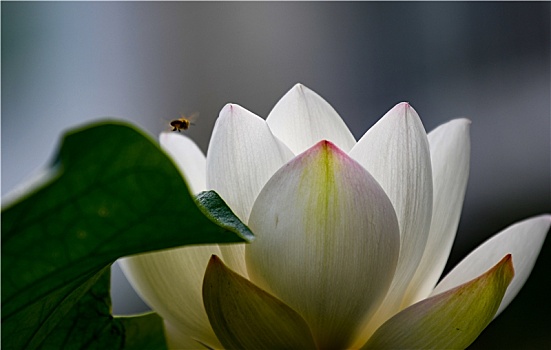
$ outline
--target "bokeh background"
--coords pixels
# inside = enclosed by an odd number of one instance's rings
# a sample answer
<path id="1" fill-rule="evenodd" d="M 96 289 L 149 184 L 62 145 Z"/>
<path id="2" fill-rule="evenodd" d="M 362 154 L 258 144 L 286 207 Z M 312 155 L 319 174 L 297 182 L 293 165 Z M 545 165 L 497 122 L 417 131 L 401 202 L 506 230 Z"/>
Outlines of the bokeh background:
<path id="1" fill-rule="evenodd" d="M 110 3 L 2 2 L 2 105 L 1 134 L 2 195 L 50 161 L 61 136 L 67 129 L 108 116 L 130 121 L 154 136 L 167 128 L 167 122 L 182 113 L 200 112 L 196 125 L 187 132 L 205 152 L 218 111 L 228 102 L 235 102 L 264 117 L 283 94 L 299 81 L 329 100 L 358 138 L 385 112 L 400 101 L 409 101 L 421 116 L 428 131 L 453 118 L 466 117 L 472 120 L 472 158 L 470 179 L 459 230 L 446 271 L 487 238 L 517 220 L 550 211 L 550 161 L 550 3 L 407 2 L 323 3 L 177 2 L 143 3 L 123 2 Z M 488 327 L 471 349 L 551 349 L 551 304 L 549 297 L 551 250 L 549 237 L 529 281 L 509 308 Z M 129 313 L 145 307 L 131 290 L 117 267 L 113 271 L 113 300 L 115 313 Z"/>

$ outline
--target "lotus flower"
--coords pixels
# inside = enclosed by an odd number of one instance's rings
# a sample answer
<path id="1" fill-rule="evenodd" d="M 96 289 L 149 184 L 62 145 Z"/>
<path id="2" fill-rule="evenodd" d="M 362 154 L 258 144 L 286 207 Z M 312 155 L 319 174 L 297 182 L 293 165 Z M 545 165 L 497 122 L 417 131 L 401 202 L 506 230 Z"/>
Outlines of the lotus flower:
<path id="1" fill-rule="evenodd" d="M 437 284 L 449 254 L 458 223 L 468 177 L 470 144 L 468 119 L 456 119 L 440 126 L 427 135 L 416 111 L 407 103 L 399 103 L 386 114 L 357 142 L 335 110 L 316 93 L 299 84 L 295 86 L 278 102 L 265 120 L 235 104 L 228 104 L 222 110 L 215 126 L 206 157 L 189 138 L 175 133 L 161 133 L 160 143 L 178 166 L 193 192 L 212 189 L 218 192 L 241 220 L 249 225 L 257 239 L 251 244 L 188 247 L 125 258 L 121 263 L 126 275 L 141 297 L 164 319 L 167 342 L 170 348 L 286 348 L 309 349 L 388 348 L 464 348 L 474 341 L 486 326 L 510 303 L 529 276 L 551 223 L 550 215 L 537 216 L 511 226 L 478 247 Z"/>

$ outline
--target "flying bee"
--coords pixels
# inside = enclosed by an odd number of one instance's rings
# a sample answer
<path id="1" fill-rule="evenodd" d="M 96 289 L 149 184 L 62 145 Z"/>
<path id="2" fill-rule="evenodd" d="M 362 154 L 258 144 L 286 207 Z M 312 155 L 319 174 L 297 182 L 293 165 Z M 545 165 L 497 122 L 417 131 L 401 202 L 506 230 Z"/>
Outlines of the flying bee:
<path id="1" fill-rule="evenodd" d="M 196 125 L 191 121 L 194 120 L 197 116 L 197 114 L 194 114 L 189 117 L 187 117 L 181 113 L 180 118 L 173 120 L 170 123 L 171 128 L 172 126 L 172 131 L 176 131 L 181 132 L 181 130 L 187 130 L 190 126 L 191 125 Z"/>

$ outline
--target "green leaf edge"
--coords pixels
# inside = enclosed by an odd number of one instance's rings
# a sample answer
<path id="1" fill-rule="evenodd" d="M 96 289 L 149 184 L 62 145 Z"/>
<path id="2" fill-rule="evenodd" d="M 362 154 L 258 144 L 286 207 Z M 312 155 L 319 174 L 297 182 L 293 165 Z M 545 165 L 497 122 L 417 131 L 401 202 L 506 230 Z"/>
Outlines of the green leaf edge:
<path id="1" fill-rule="evenodd" d="M 7 205 L 2 207 L 2 213 L 3 215 L 11 209 L 32 198 L 48 187 L 55 183 L 62 177 L 64 169 L 63 165 L 66 154 L 64 150 L 73 138 L 79 134 L 94 128 L 106 126 L 118 126 L 130 129 L 146 139 L 158 149 L 162 152 L 160 148 L 149 136 L 138 130 L 128 123 L 117 121 L 103 121 L 90 124 L 68 132 L 64 136 L 58 151 L 57 156 L 52 163 L 48 179 L 35 188 L 25 192 L 18 198 L 12 201 Z M 237 242 L 241 241 L 248 242 L 252 241 L 254 237 L 252 233 L 231 211 L 219 196 L 213 191 L 206 191 L 197 196 L 196 200 L 197 206 L 203 214 L 212 222 L 237 235 L 241 240 L 230 242 Z M 97 272 L 69 294 L 72 294 L 83 288 L 88 289 L 96 281 L 102 270 L 98 268 Z M 119 320 L 123 325 L 132 326 L 134 321 L 144 320 L 143 316 L 137 316 L 135 317 L 118 317 L 114 320 Z M 150 313 L 148 319 L 161 319 L 157 314 Z M 5 344 L 5 337 L 2 337 L 2 345 L 11 348 L 9 344 Z M 38 346 L 43 342 L 39 341 L 34 346 Z M 138 348 L 133 345 L 131 349 Z M 3 316 L 2 323 L 6 320 Z M 143 252 L 149 251 L 146 248 Z M 60 310 L 57 308 L 54 313 Z M 185 183 L 185 179 L 181 180 Z"/>

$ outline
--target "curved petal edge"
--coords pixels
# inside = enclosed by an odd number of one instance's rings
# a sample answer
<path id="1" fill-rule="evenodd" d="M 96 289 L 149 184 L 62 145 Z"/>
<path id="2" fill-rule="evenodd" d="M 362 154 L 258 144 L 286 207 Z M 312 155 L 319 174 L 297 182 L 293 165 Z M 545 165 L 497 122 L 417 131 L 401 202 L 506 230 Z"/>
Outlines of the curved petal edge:
<path id="1" fill-rule="evenodd" d="M 424 252 L 431 223 L 433 199 L 433 183 L 429 143 L 426 132 L 418 114 L 408 103 L 403 102 L 396 105 L 366 132 L 350 152 L 349 155 L 364 167 L 379 183 L 389 197 L 396 212 L 400 228 L 400 253 L 396 272 L 387 296 L 379 309 L 366 326 L 356 344 L 365 342 L 373 332 L 387 319 L 402 309 L 406 291 Z"/>
<path id="2" fill-rule="evenodd" d="M 228 349 L 249 349 L 254 350 L 269 347 L 275 349 L 316 349 L 310 330 L 302 317 L 295 311 L 283 302 L 255 285 L 243 277 L 227 268 L 217 256 L 213 254 L 206 270 L 203 285 L 203 302 L 211 324 L 218 338 L 224 347 Z"/>
<path id="3" fill-rule="evenodd" d="M 206 160 L 207 174 L 207 187 L 216 191 L 243 222 L 247 223 L 253 203 L 261 189 L 271 176 L 285 163 L 293 157 L 292 152 L 280 141 L 273 135 L 265 121 L 255 114 L 236 104 L 227 104 L 222 110 L 216 122 L 210 142 Z M 247 278 L 247 270 L 245 264 L 245 249 L 243 245 L 228 245 L 220 248 L 225 262 L 235 271 Z"/>
<path id="4" fill-rule="evenodd" d="M 424 253 L 406 293 L 402 306 L 406 307 L 429 296 L 441 275 L 449 256 L 456 233 L 465 195 L 469 173 L 470 153 L 470 138 L 469 131 L 471 122 L 466 119 L 456 119 L 439 126 L 428 134 L 433 178 L 433 209 L 430 229 Z"/>
<path id="5" fill-rule="evenodd" d="M 179 332 L 166 332 L 168 343 L 173 344 L 180 344 L 176 347 L 187 347 L 190 343 L 190 339 L 195 339 L 205 344 L 216 347 L 220 345 L 210 325 L 201 301 L 201 287 L 205 269 L 212 254 L 221 254 L 217 245 L 203 245 L 201 246 L 190 246 L 166 250 L 158 252 L 135 255 L 118 260 L 122 270 L 135 290 L 145 302 L 165 320 L 165 324 L 169 324 Z"/>
<path id="6" fill-rule="evenodd" d="M 480 276 L 460 286 L 419 302 L 400 312 L 383 324 L 374 334 L 362 349 L 464 349 L 472 343 L 492 320 L 506 291 L 514 275 L 512 256 L 508 254 L 492 268 Z"/>
<path id="7" fill-rule="evenodd" d="M 301 153 L 321 140 L 328 140 L 347 152 L 353 147 L 356 141 L 352 134 L 342 119 L 329 103 L 313 91 L 301 84 L 295 84 L 277 103 L 267 117 L 266 121 L 274 134 L 281 140 L 296 154 Z"/>
<path id="8" fill-rule="evenodd" d="M 196 194 L 207 189 L 206 184 L 206 159 L 204 155 L 197 145 L 188 137 L 170 132 L 162 132 L 159 137 L 161 147 L 170 157 L 177 166 L 189 187 L 191 193 Z"/>
<path id="9" fill-rule="evenodd" d="M 551 215 L 547 214 L 527 219 L 512 225 L 492 237 L 473 251 L 449 272 L 438 284 L 431 295 L 437 294 L 461 284 L 476 276 L 491 266 L 494 261 L 506 254 L 511 254 L 515 264 L 515 276 L 502 301 L 496 316 L 504 310 L 518 293 L 528 278 L 532 270 L 551 225 Z"/>
<path id="10" fill-rule="evenodd" d="M 246 246 L 246 258 L 249 275 L 252 281 L 284 301 L 302 315 L 308 323 L 319 347 L 324 348 L 347 348 L 366 318 L 374 312 L 386 294 L 395 270 L 399 251 L 399 235 L 397 218 L 390 201 L 380 186 L 366 170 L 336 146 L 328 141 L 323 140 L 282 167 L 268 182 L 255 202 L 248 225 L 256 236 L 255 243 Z"/>

